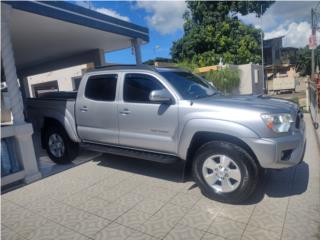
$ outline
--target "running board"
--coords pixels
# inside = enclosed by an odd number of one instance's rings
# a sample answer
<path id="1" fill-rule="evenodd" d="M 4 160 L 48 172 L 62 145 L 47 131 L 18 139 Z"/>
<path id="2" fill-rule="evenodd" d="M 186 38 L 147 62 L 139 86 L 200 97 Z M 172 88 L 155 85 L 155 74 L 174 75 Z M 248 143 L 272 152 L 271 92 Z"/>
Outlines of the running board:
<path id="1" fill-rule="evenodd" d="M 80 145 L 81 147 L 89 150 L 117 155 L 134 158 L 142 159 L 161 163 L 170 164 L 178 162 L 180 159 L 177 157 L 170 155 L 169 155 L 158 153 L 149 152 L 145 151 L 126 148 L 99 144 L 87 143 L 81 143 Z"/>

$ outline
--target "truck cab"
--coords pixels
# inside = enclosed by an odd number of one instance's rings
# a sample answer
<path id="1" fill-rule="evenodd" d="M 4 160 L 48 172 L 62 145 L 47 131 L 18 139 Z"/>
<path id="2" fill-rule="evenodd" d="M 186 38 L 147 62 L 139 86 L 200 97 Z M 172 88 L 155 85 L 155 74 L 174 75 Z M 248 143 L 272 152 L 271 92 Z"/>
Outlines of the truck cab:
<path id="1" fill-rule="evenodd" d="M 79 136 L 83 141 L 96 142 L 103 144 L 112 144 L 137 148 L 159 151 L 159 145 L 163 153 L 173 154 L 177 153 L 177 133 L 179 132 L 178 119 L 178 102 L 179 98 L 170 85 L 165 81 L 161 75 L 147 69 L 116 69 L 112 70 L 101 70 L 88 73 L 81 82 L 77 97 L 75 110 L 77 122 L 77 131 Z M 168 105 L 162 101 L 148 98 L 151 92 L 160 90 L 165 91 L 168 96 Z"/>

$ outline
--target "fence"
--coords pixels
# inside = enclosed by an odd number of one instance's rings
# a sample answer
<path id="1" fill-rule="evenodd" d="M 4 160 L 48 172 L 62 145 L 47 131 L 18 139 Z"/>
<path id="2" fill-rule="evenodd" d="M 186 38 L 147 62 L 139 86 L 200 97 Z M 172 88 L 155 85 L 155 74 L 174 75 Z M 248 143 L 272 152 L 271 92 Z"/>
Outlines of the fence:
<path id="1" fill-rule="evenodd" d="M 319 99 L 317 85 L 315 82 L 311 81 L 310 84 L 309 90 L 310 98 L 310 110 L 313 123 L 315 128 L 317 129 L 319 126 L 319 115 L 318 111 L 319 107 L 319 102 L 318 97 Z"/>

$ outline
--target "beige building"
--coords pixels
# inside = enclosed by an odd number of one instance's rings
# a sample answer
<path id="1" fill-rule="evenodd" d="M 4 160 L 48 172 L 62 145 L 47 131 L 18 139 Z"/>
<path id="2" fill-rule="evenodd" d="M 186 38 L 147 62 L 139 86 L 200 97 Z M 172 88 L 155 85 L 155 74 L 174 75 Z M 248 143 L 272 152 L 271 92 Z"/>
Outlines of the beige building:
<path id="1" fill-rule="evenodd" d="M 27 78 L 27 82 L 29 91 L 29 97 L 38 97 L 43 93 L 59 91 L 77 91 L 83 74 L 88 69 L 90 68 L 90 64 L 84 64 L 75 66 L 62 69 L 34 75 Z"/>

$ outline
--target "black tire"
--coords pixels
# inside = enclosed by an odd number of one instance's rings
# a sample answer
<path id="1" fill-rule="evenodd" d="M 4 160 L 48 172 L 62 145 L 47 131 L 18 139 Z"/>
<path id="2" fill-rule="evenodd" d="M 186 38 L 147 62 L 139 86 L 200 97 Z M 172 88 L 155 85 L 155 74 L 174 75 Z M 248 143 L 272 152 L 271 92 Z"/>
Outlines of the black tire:
<path id="1" fill-rule="evenodd" d="M 51 126 L 47 126 L 44 132 L 44 138 L 45 148 L 51 160 L 58 164 L 65 164 L 69 163 L 77 157 L 79 150 L 79 145 L 71 140 L 68 136 L 64 128 L 58 125 L 49 125 Z M 56 134 L 60 136 L 63 141 L 64 146 L 64 150 L 62 156 L 60 157 L 54 156 L 54 154 L 50 151 L 49 144 L 49 138 L 54 134 Z"/>
<path id="2" fill-rule="evenodd" d="M 222 202 L 227 203 L 240 203 L 246 200 L 253 194 L 257 187 L 260 179 L 259 177 L 260 169 L 256 162 L 247 152 L 247 151 L 237 145 L 227 142 L 217 141 L 213 141 L 204 145 L 197 151 L 193 160 L 193 176 L 195 181 L 201 190 L 204 195 L 211 199 Z M 224 155 L 232 159 L 238 166 L 240 170 L 241 175 L 241 179 L 239 184 L 237 188 L 230 192 L 220 192 L 216 190 L 207 183 L 202 173 L 202 168 L 204 163 L 206 159 L 213 155 L 220 155 Z"/>

